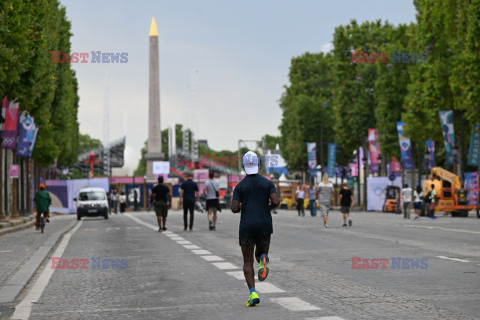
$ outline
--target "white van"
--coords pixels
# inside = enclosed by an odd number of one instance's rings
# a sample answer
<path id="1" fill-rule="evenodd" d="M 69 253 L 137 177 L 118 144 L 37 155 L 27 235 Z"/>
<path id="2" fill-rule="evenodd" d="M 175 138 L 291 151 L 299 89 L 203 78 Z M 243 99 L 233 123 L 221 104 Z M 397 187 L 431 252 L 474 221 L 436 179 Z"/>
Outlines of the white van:
<path id="1" fill-rule="evenodd" d="M 82 188 L 78 193 L 78 197 L 73 200 L 77 202 L 77 220 L 81 220 L 82 216 L 102 216 L 106 219 L 108 219 L 108 201 L 107 196 L 103 188 Z"/>

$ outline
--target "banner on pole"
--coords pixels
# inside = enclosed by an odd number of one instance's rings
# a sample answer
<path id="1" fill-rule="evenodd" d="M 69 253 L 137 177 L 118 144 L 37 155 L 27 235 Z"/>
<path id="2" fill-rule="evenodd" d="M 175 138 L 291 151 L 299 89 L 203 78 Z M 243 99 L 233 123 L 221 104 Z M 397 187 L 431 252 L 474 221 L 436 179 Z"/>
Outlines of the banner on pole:
<path id="1" fill-rule="evenodd" d="M 317 165 L 316 158 L 316 143 L 307 143 L 307 149 L 308 165 L 309 169 L 315 169 Z"/>
<path id="2" fill-rule="evenodd" d="M 435 151 L 435 141 L 433 140 L 427 140 L 425 146 L 425 154 L 426 152 L 424 159 L 424 168 L 423 168 L 425 171 L 427 163 L 428 163 L 428 168 L 430 169 L 434 167 Z M 427 153 L 428 151 L 428 155 L 427 157 Z"/>
<path id="3" fill-rule="evenodd" d="M 328 146 L 328 159 L 327 172 L 329 176 L 330 177 L 334 177 L 335 173 L 336 154 L 337 150 L 337 144 L 335 143 L 329 143 Z"/>
<path id="4" fill-rule="evenodd" d="M 30 153 L 30 146 L 32 142 L 35 128 L 34 119 L 27 114 L 26 112 L 22 112 L 20 116 L 19 125 L 19 134 L 17 150 L 17 156 L 24 157 L 28 157 Z"/>
<path id="5" fill-rule="evenodd" d="M 477 205 L 478 190 L 477 173 L 478 172 L 473 172 L 469 173 L 465 173 L 465 185 L 468 189 L 469 190 L 468 197 L 469 201 L 469 205 Z"/>
<path id="6" fill-rule="evenodd" d="M 35 124 L 34 123 L 34 127 L 32 131 L 31 132 L 32 136 L 31 138 L 31 142 L 29 146 L 29 155 L 27 156 L 31 157 L 32 155 L 35 143 L 39 129 L 39 127 Z"/>
<path id="7" fill-rule="evenodd" d="M 401 122 L 397 122 L 397 130 L 399 138 L 399 142 L 400 148 L 403 167 L 405 170 L 409 170 L 414 168 L 413 159 L 412 160 L 411 150 L 411 146 L 410 139 L 405 137 L 404 134 L 403 128 L 405 123 Z"/>
<path id="8" fill-rule="evenodd" d="M 453 122 L 453 110 L 448 110 L 446 111 L 439 111 L 439 115 L 445 144 L 445 148 L 447 159 L 447 164 L 453 164 L 453 148 L 455 145 L 454 129 Z"/>
<path id="9" fill-rule="evenodd" d="M 15 149 L 17 144 L 17 133 L 18 117 L 19 105 L 18 103 L 10 102 L 5 108 L 5 118 L 4 116 L 5 121 L 2 134 L 3 141 L 2 144 L 2 148 L 7 149 Z M 9 102 L 8 100 L 4 99 L 5 102 Z M 3 112 L 3 107 L 2 110 Z"/>
<path id="10" fill-rule="evenodd" d="M 315 177 L 316 175 L 316 169 L 317 165 L 316 156 L 316 143 L 307 143 L 307 149 L 308 165 L 310 177 Z"/>
<path id="11" fill-rule="evenodd" d="M 477 123 L 476 125 L 472 127 L 468 157 L 467 165 L 470 166 L 478 166 L 479 158 L 479 151 L 480 146 L 479 143 L 479 129 L 480 123 Z"/>
<path id="12" fill-rule="evenodd" d="M 371 169 L 371 173 L 379 173 L 379 168 L 378 157 L 380 153 L 380 146 L 378 142 L 377 141 L 378 136 L 377 129 L 373 128 L 368 130 L 368 131 L 369 153 Z"/>

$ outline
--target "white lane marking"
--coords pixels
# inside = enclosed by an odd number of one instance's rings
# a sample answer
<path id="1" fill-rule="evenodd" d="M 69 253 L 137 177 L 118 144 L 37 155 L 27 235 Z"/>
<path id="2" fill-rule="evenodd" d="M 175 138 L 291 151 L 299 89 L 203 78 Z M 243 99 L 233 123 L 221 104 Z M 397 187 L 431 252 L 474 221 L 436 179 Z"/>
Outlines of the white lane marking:
<path id="1" fill-rule="evenodd" d="M 82 230 L 84 231 L 97 231 L 97 228 L 86 228 L 84 229 Z"/>
<path id="2" fill-rule="evenodd" d="M 231 272 L 226 272 L 227 274 L 232 276 L 239 280 L 245 280 L 243 271 L 229 271 Z M 258 280 L 258 278 L 256 274 L 255 276 L 255 280 Z"/>
<path id="3" fill-rule="evenodd" d="M 140 229 L 140 227 L 127 227 L 127 229 Z"/>
<path id="4" fill-rule="evenodd" d="M 462 262 L 467 263 L 467 262 L 471 262 L 472 261 L 461 259 L 455 258 L 451 258 L 443 256 L 436 256 L 437 258 L 450 260 Z"/>
<path id="5" fill-rule="evenodd" d="M 110 227 L 105 229 L 108 231 L 113 230 L 120 230 L 121 228 L 114 227 Z"/>
<path id="6" fill-rule="evenodd" d="M 224 259 L 218 256 L 212 255 L 208 255 L 204 256 L 200 256 L 207 261 L 224 261 Z"/>
<path id="7" fill-rule="evenodd" d="M 171 240 L 177 241 L 186 240 L 184 238 L 180 237 L 170 237 Z"/>
<path id="8" fill-rule="evenodd" d="M 217 263 L 213 263 L 213 265 L 222 270 L 237 269 L 239 268 L 229 262 L 219 262 Z"/>
<path id="9" fill-rule="evenodd" d="M 170 238 L 179 237 L 177 234 L 173 233 L 168 233 L 170 234 L 165 234 L 166 236 Z"/>
<path id="10" fill-rule="evenodd" d="M 285 297 L 283 298 L 271 298 L 270 300 L 279 304 L 283 307 L 288 309 L 291 311 L 304 311 L 317 310 L 321 310 L 321 309 L 306 302 L 296 297 Z"/>
<path id="11" fill-rule="evenodd" d="M 9 250 L 3 250 L 1 251 L 0 252 L 1 253 L 10 253 L 14 251 Z"/>
<path id="12" fill-rule="evenodd" d="M 245 280 L 243 271 L 233 271 L 231 272 L 226 272 L 227 274 L 232 276 L 239 280 Z"/>
<path id="13" fill-rule="evenodd" d="M 177 241 L 177 243 L 183 245 L 192 244 L 192 242 L 188 241 Z"/>
<path id="14" fill-rule="evenodd" d="M 478 231 L 467 230 L 457 229 L 448 228 L 440 227 L 427 226 L 409 225 L 404 225 L 402 226 L 421 228 L 433 229 L 437 229 L 447 231 L 457 232 L 475 234 L 480 234 L 480 232 Z"/>
<path id="15" fill-rule="evenodd" d="M 156 231 L 158 230 L 157 227 L 151 224 L 145 222 L 136 217 L 133 216 L 129 214 L 125 214 L 125 215 L 139 224 L 140 224 L 149 228 Z M 166 233 L 165 231 L 164 233 Z"/>
<path id="16" fill-rule="evenodd" d="M 56 269 L 52 269 L 52 260 L 50 259 L 48 263 L 46 268 L 43 270 L 38 279 L 25 298 L 21 303 L 16 306 L 15 311 L 11 319 L 28 319 L 30 315 L 32 307 L 35 303 L 37 303 L 48 283 L 53 274 Z M 65 235 L 56 249 L 52 256 L 57 257 L 61 257 L 67 246 L 72 236 L 81 226 L 83 221 L 79 221 L 74 228 Z"/>
<path id="17" fill-rule="evenodd" d="M 243 273 L 243 271 L 228 271 L 227 274 L 239 280 L 244 280 L 245 282 L 245 277 Z M 258 278 L 256 274 L 255 276 L 255 280 L 258 280 Z"/>
<path id="18" fill-rule="evenodd" d="M 196 245 L 183 245 L 184 248 L 189 249 L 202 249 Z"/>
<path id="19" fill-rule="evenodd" d="M 192 250 L 192 252 L 198 255 L 211 255 L 211 252 L 210 252 L 206 250 Z"/>
<path id="20" fill-rule="evenodd" d="M 270 283 L 262 282 L 256 282 L 255 285 L 256 290 L 257 290 L 262 293 L 277 293 L 286 292 Z"/>
<path id="21" fill-rule="evenodd" d="M 341 317 L 333 316 L 332 316 L 327 316 L 323 317 L 307 318 L 304 320 L 346 320 L 342 318 Z"/>

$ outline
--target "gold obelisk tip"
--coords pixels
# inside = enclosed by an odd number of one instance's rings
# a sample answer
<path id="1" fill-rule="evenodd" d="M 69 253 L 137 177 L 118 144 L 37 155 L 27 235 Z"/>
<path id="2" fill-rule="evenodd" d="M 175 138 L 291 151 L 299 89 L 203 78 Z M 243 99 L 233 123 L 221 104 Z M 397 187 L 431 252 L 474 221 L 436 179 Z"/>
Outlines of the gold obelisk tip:
<path id="1" fill-rule="evenodd" d="M 156 24 L 154 17 L 152 17 L 151 25 L 150 29 L 149 36 L 158 36 L 158 32 Z"/>

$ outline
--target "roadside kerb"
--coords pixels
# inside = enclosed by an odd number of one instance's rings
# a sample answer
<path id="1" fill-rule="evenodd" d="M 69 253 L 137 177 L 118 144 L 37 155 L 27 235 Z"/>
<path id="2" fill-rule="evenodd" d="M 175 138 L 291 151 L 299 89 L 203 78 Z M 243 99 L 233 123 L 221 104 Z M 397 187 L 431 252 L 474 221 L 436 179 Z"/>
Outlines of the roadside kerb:
<path id="1" fill-rule="evenodd" d="M 14 223 L 14 226 L 0 229 L 0 236 L 10 233 L 18 231 L 29 228 L 35 224 L 35 220 L 32 216 L 32 218 L 28 219 L 32 221 L 28 221 L 24 223 L 22 222 L 24 221 L 19 221 Z"/>
<path id="2" fill-rule="evenodd" d="M 40 246 L 33 256 L 25 264 L 4 286 L 0 288 L 0 303 L 4 303 L 13 302 L 27 284 L 41 264 L 59 240 L 61 236 L 71 230 L 76 225 L 77 221 L 72 221 L 67 227 L 52 234 L 42 246 Z"/>

